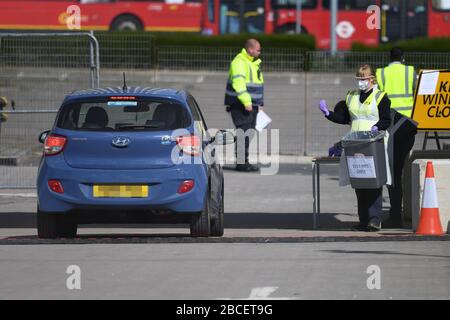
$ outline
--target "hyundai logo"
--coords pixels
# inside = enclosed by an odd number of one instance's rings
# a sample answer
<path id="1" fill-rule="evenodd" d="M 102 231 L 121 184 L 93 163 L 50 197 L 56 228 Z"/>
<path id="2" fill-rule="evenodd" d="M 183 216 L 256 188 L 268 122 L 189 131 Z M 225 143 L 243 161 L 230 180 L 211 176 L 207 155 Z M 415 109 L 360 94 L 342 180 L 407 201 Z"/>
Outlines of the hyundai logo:
<path id="1" fill-rule="evenodd" d="M 112 144 L 116 147 L 121 148 L 126 147 L 130 144 L 131 140 L 129 138 L 123 137 L 115 137 L 114 139 L 113 137 Z"/>

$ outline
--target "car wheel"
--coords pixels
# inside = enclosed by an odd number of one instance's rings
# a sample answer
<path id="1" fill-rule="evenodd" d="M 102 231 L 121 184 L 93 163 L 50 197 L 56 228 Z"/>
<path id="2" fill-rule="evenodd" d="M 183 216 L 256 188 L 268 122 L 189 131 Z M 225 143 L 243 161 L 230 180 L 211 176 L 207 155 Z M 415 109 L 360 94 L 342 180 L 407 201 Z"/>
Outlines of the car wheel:
<path id="1" fill-rule="evenodd" d="M 224 233 L 224 193 L 223 188 L 222 186 L 221 199 L 219 211 L 214 219 L 212 219 L 211 224 L 211 236 L 221 237 Z"/>
<path id="2" fill-rule="evenodd" d="M 58 213 L 43 213 L 38 210 L 37 217 L 37 223 L 38 237 L 46 239 L 54 239 L 60 237 L 68 238 L 72 238 L 76 237 L 77 231 L 77 224 L 69 220 L 65 215 Z"/>
<path id="3" fill-rule="evenodd" d="M 208 194 L 206 197 L 204 208 L 202 211 L 194 216 L 190 225 L 190 233 L 192 237 L 208 237 L 210 234 L 210 199 Z"/>

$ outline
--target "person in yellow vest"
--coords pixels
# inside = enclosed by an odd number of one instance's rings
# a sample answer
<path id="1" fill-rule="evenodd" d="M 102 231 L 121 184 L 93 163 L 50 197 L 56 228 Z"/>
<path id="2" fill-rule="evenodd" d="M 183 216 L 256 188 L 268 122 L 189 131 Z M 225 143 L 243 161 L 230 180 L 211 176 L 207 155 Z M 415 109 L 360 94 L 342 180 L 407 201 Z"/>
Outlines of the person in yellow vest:
<path id="1" fill-rule="evenodd" d="M 373 67 L 369 65 L 363 65 L 358 70 L 356 74 L 356 78 L 359 90 L 352 91 L 348 92 L 345 101 L 340 101 L 336 106 L 334 112 L 329 110 L 325 100 L 319 101 L 319 108 L 328 120 L 340 124 L 351 124 L 351 131 L 370 131 L 375 132 L 388 129 L 391 121 L 390 114 L 390 106 L 391 102 L 385 92 L 379 90 L 376 84 L 375 73 Z M 355 189 L 357 198 L 358 208 L 359 224 L 355 225 L 351 230 L 364 231 L 381 231 L 382 209 L 382 188 L 377 189 Z"/>
<path id="2" fill-rule="evenodd" d="M 384 91 L 388 94 L 391 104 L 393 125 L 396 129 L 395 132 L 391 132 L 391 139 L 393 139 L 393 183 L 388 188 L 390 200 L 390 205 L 389 218 L 383 222 L 383 227 L 390 228 L 403 228 L 402 210 L 403 194 L 402 179 L 405 160 L 408 156 L 415 143 L 415 136 L 417 132 L 416 124 L 410 120 L 414 102 L 414 92 L 416 88 L 417 75 L 413 66 L 405 65 L 404 52 L 399 47 L 394 47 L 390 53 L 390 58 L 391 62 L 387 67 L 378 69 L 376 73 L 379 89 Z"/>
<path id="3" fill-rule="evenodd" d="M 404 65 L 405 60 L 403 50 L 395 46 L 390 53 L 390 57 L 391 63 L 386 67 L 377 69 L 376 76 L 379 89 L 387 93 L 391 102 L 391 108 L 404 115 L 411 118 L 414 101 L 414 92 L 416 85 L 417 75 L 413 66 Z"/>
<path id="4" fill-rule="evenodd" d="M 226 89 L 224 103 L 227 107 L 227 111 L 230 112 L 232 119 L 236 129 L 242 129 L 245 133 L 250 129 L 254 129 L 256 124 L 256 120 L 259 109 L 263 107 L 264 103 L 264 81 L 262 73 L 260 69 L 261 61 L 259 57 L 261 52 L 261 45 L 256 39 L 247 39 L 245 46 L 239 54 L 235 57 L 231 63 Z M 241 157 L 237 149 L 237 163 L 236 170 L 248 172 L 253 171 L 258 171 L 259 167 L 249 164 L 249 151 L 250 139 L 248 135 L 245 135 L 245 148 L 244 161 L 240 161 Z"/>

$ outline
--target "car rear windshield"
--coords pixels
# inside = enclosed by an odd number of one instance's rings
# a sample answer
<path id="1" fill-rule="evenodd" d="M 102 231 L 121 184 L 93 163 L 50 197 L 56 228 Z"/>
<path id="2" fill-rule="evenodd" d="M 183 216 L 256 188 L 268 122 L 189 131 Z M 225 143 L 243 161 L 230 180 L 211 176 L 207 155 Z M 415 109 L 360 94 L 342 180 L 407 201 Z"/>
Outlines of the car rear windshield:
<path id="1" fill-rule="evenodd" d="M 65 105 L 62 110 L 58 119 L 57 126 L 62 129 L 92 131 L 119 131 L 136 130 L 159 131 L 172 130 L 189 127 L 191 121 L 190 116 L 185 108 L 179 104 L 170 101 L 140 100 L 135 99 L 123 100 L 117 99 L 108 99 L 96 101 L 83 101 Z"/>

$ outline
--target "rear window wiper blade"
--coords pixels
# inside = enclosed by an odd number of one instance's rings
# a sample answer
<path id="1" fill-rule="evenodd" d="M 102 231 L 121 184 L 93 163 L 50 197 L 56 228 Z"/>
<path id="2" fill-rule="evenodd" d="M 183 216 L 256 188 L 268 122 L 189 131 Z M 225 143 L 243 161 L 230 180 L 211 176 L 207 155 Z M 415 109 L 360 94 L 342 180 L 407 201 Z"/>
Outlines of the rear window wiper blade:
<path id="1" fill-rule="evenodd" d="M 120 125 L 115 129 L 124 129 L 126 130 L 139 129 L 158 128 L 160 128 L 160 126 L 154 125 L 132 125 L 126 124 L 128 125 Z"/>

